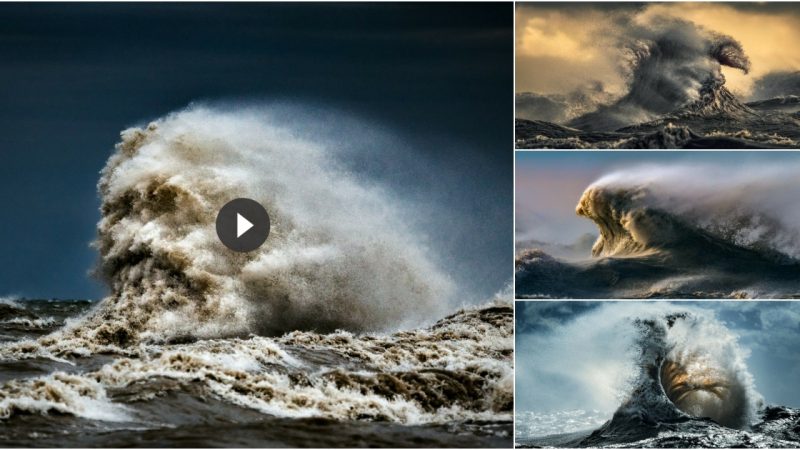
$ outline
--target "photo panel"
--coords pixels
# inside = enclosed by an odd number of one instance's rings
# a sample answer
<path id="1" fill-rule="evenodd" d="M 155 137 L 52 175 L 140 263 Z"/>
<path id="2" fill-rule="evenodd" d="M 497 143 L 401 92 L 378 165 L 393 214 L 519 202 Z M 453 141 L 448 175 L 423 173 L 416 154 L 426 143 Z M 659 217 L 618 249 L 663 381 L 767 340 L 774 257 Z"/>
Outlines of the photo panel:
<path id="1" fill-rule="evenodd" d="M 773 298 L 786 299 L 800 296 L 800 250 L 799 183 L 800 153 L 759 151 L 722 152 L 574 151 L 516 151 L 516 249 L 515 294 L 517 298 L 567 298 L 592 299 L 653 298 Z"/>
<path id="2" fill-rule="evenodd" d="M 800 18 L 800 2 L 516 2 L 516 124 L 516 148 L 627 149 L 727 149 L 800 148 Z"/>
<path id="3" fill-rule="evenodd" d="M 513 124 L 513 3 L 353 2 L 4 2 L 0 4 L 0 198 L 5 206 L 0 226 L 0 447 L 144 448 L 404 448 L 513 447 Z"/>
<path id="4" fill-rule="evenodd" d="M 570 448 L 792 448 L 800 445 L 800 390 L 795 382 L 800 371 L 798 352 L 800 345 L 800 302 L 784 301 L 516 301 L 516 447 L 521 448 L 559 447 Z"/>

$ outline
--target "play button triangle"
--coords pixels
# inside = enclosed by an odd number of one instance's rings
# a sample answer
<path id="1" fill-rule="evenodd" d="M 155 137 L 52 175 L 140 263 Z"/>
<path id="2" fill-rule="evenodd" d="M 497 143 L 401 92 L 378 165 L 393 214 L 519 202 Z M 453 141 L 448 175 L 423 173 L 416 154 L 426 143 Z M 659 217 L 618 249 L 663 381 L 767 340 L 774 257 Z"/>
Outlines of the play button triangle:
<path id="1" fill-rule="evenodd" d="M 254 225 L 240 214 L 237 213 L 237 225 L 236 227 L 237 233 L 236 237 L 239 238 L 240 237 L 254 226 Z"/>
<path id="2" fill-rule="evenodd" d="M 259 248 L 266 240 L 270 231 L 270 218 L 264 207 L 254 200 L 246 198 L 236 198 L 225 204 L 218 213 L 215 223 L 215 227 L 218 237 L 224 246 L 233 251 L 240 252 L 250 252 Z"/>

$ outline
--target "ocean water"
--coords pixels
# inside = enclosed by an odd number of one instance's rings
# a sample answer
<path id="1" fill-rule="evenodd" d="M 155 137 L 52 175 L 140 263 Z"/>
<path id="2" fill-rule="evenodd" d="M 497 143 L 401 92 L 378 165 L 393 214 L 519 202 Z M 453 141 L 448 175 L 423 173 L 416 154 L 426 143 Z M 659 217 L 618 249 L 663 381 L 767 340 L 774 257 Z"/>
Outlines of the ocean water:
<path id="1" fill-rule="evenodd" d="M 50 344 L 47 336 L 56 335 L 66 322 L 83 320 L 102 304 L 84 301 L 20 300 L 0 303 L 0 446 L 70 446 L 349 446 L 508 447 L 512 440 L 513 378 L 512 309 L 505 303 L 459 311 L 429 327 L 390 334 L 371 334 L 294 332 L 278 338 L 250 337 L 193 340 L 181 343 L 150 343 L 118 348 Z"/>
<path id="2" fill-rule="evenodd" d="M 274 118 L 279 112 L 263 108 L 216 109 L 197 106 L 171 114 L 147 125 L 124 130 L 97 183 L 102 206 L 94 244 L 100 258 L 95 274 L 108 286 L 108 296 L 96 302 L 5 299 L 0 305 L 0 445 L 17 446 L 436 446 L 510 446 L 512 439 L 513 383 L 513 312 L 507 292 L 476 307 L 470 288 L 457 285 L 424 232 L 414 227 L 407 207 L 389 188 L 350 173 L 324 144 L 303 139 L 301 131 Z M 232 198 L 252 198 L 267 208 L 272 226 L 268 241 L 248 254 L 229 251 L 217 238 L 214 224 L 218 210 Z"/>
<path id="3" fill-rule="evenodd" d="M 782 164 L 727 166 L 693 164 L 634 165 L 605 175 L 586 188 L 575 206 L 576 214 L 595 223 L 598 233 L 591 249 L 583 242 L 563 250 L 545 242 L 519 243 L 516 265 L 516 295 L 521 298 L 797 298 L 800 294 L 800 237 L 797 197 L 800 190 L 796 175 L 799 165 L 790 161 Z"/>
<path id="4" fill-rule="evenodd" d="M 745 103 L 725 86 L 726 81 L 722 68 L 736 69 L 746 74 L 751 70 L 751 62 L 743 46 L 733 37 L 712 31 L 688 21 L 656 16 L 651 23 L 641 23 L 628 17 L 619 18 L 615 30 L 624 34 L 618 38 L 625 51 L 618 63 L 626 79 L 626 90 L 618 95 L 610 95 L 599 82 L 569 95 L 554 95 L 532 92 L 517 94 L 516 149 L 549 148 L 618 149 L 679 149 L 800 148 L 800 101 L 794 89 L 786 86 L 779 92 L 770 91 L 769 97 Z"/>
<path id="5" fill-rule="evenodd" d="M 613 410 L 560 408 L 552 402 L 546 410 L 518 411 L 516 418 L 516 447 L 705 448 L 796 448 L 800 442 L 800 409 L 765 403 L 746 364 L 747 349 L 740 347 L 734 334 L 720 321 L 711 315 L 681 305 L 629 303 L 625 302 L 596 309 L 585 317 L 546 336 L 536 335 L 543 346 L 555 346 L 542 352 L 559 352 L 562 344 L 574 348 L 581 340 L 575 335 L 588 326 L 596 328 L 590 336 L 596 351 L 587 348 L 582 365 L 591 369 L 585 373 L 571 361 L 555 371 L 568 378 L 564 383 L 573 383 L 570 390 L 596 399 L 582 398 L 588 404 L 601 397 L 599 393 L 606 393 L 603 403 L 617 405 Z M 540 358 L 533 361 L 537 365 L 551 364 L 553 359 L 519 352 L 517 358 Z M 517 391 L 538 388 L 518 383 Z"/>

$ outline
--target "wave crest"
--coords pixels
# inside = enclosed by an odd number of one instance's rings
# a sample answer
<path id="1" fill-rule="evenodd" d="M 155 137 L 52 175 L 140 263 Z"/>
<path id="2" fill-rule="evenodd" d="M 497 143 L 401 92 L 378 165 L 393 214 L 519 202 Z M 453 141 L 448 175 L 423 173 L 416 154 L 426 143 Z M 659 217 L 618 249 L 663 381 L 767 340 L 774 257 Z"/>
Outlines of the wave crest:
<path id="1" fill-rule="evenodd" d="M 718 424 L 731 429 L 746 430 L 757 423 L 759 409 L 763 407 L 763 398 L 755 388 L 752 376 L 745 363 L 745 352 L 738 344 L 734 334 L 713 317 L 682 310 L 663 313 L 637 315 L 628 319 L 637 331 L 634 343 L 638 355 L 631 362 L 635 371 L 631 378 L 629 391 L 611 419 L 588 436 L 573 442 L 568 446 L 584 447 L 605 446 L 658 437 L 662 433 L 703 430 L 707 432 L 709 425 Z"/>
<path id="2" fill-rule="evenodd" d="M 96 245 L 102 255 L 99 271 L 112 290 L 93 316 L 70 331 L 88 339 L 124 346 L 141 340 L 176 340 L 249 334 L 275 335 L 295 329 L 330 331 L 340 328 L 356 331 L 389 329 L 437 315 L 448 302 L 453 283 L 434 264 L 419 236 L 407 226 L 389 194 L 338 168 L 329 148 L 297 138 L 294 130 L 270 125 L 270 111 L 228 112 L 196 107 L 167 116 L 145 127 L 125 130 L 116 152 L 109 160 L 98 184 L 102 200 L 102 213 Z M 245 196 L 261 202 L 271 215 L 272 230 L 268 240 L 259 250 L 242 255 L 227 250 L 217 239 L 214 226 L 216 213 L 227 201 Z"/>
<path id="3" fill-rule="evenodd" d="M 683 415 L 699 418 L 709 418 L 722 425 L 732 428 L 744 428 L 753 424 L 763 400 L 755 389 L 753 379 L 745 363 L 745 353 L 738 345 L 733 334 L 716 320 L 686 312 L 680 312 L 653 319 L 640 319 L 636 321 L 641 334 L 640 339 L 642 373 L 631 398 L 622 410 L 633 405 L 651 415 L 650 419 L 658 421 L 677 421 Z"/>
<path id="4" fill-rule="evenodd" d="M 629 24 L 630 32 L 620 38 L 620 46 L 625 49 L 624 58 L 628 81 L 627 93 L 615 102 L 601 107 L 594 111 L 569 121 L 566 125 L 585 131 L 616 130 L 625 126 L 653 121 L 666 114 L 681 114 L 690 111 L 695 115 L 704 114 L 735 113 L 750 112 L 725 87 L 725 78 L 721 71 L 722 66 L 734 67 L 748 73 L 751 63 L 741 44 L 732 37 L 709 31 L 691 22 L 672 18 L 656 17 L 647 25 Z"/>
<path id="5" fill-rule="evenodd" d="M 606 175 L 588 187 L 582 195 L 575 212 L 594 221 L 601 233 L 593 248 L 594 256 L 627 256 L 653 252 L 699 249 L 742 249 L 758 253 L 762 257 L 781 263 L 795 263 L 800 255 L 800 230 L 795 205 L 800 188 L 796 182 L 796 167 L 791 165 L 779 167 L 765 165 L 758 169 L 747 167 L 738 168 L 697 165 L 691 167 L 676 165 L 665 167 L 643 166 Z"/>

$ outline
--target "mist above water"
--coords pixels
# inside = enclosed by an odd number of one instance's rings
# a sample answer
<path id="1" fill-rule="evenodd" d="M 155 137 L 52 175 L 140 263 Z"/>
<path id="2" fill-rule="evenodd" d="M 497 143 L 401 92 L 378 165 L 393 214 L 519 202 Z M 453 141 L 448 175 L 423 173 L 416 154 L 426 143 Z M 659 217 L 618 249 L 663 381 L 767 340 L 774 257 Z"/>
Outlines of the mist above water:
<path id="1" fill-rule="evenodd" d="M 219 111 L 199 106 L 170 115 L 145 127 L 125 130 L 116 153 L 110 158 L 99 183 L 103 216 L 99 224 L 97 245 L 101 255 L 100 271 L 113 290 L 81 332 L 86 337 L 123 344 L 140 339 L 167 339 L 185 336 L 212 337 L 253 333 L 272 335 L 298 329 L 329 331 L 340 328 L 358 331 L 394 328 L 440 315 L 448 306 L 454 286 L 423 241 L 403 217 L 409 213 L 397 205 L 389 191 L 361 180 L 342 168 L 323 145 L 299 137 L 295 130 L 270 124 L 270 110 Z M 271 216 L 272 228 L 268 241 L 257 251 L 238 255 L 224 248 L 215 235 L 214 222 L 217 210 L 231 198 L 249 197 L 263 204 Z"/>

